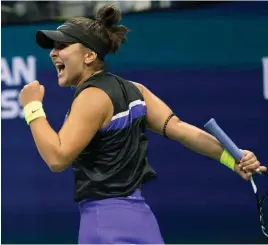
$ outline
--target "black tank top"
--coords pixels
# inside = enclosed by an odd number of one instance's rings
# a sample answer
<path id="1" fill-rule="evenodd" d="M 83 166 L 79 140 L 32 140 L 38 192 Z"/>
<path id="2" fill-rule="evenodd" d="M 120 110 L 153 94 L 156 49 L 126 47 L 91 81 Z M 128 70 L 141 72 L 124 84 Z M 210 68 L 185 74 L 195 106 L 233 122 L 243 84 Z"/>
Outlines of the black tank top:
<path id="1" fill-rule="evenodd" d="M 146 112 L 146 105 L 143 97 L 138 88 L 132 83 L 121 78 L 111 73 L 101 72 L 91 77 L 82 85 L 76 89 L 74 99 L 78 96 L 80 92 L 89 87 L 95 87 L 104 91 L 111 99 L 114 109 L 114 113 L 111 121 L 108 126 L 98 131 L 92 140 L 75 160 L 72 164 L 75 178 L 75 201 L 78 202 L 88 198 L 93 199 L 102 199 L 112 197 L 126 196 L 130 194 L 138 188 L 144 183 L 156 177 L 156 174 L 147 161 L 147 154 L 148 140 L 144 133 L 146 124 L 145 118 Z"/>

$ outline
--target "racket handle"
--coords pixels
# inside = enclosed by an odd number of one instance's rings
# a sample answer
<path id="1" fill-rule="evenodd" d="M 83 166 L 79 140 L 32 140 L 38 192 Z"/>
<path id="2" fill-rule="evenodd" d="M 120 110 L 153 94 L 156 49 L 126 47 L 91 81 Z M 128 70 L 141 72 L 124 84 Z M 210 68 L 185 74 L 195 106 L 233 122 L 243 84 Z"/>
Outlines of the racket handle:
<path id="1" fill-rule="evenodd" d="M 207 131 L 216 138 L 227 151 L 233 156 L 236 161 L 238 161 L 243 157 L 243 153 L 242 152 L 236 145 L 227 135 L 223 130 L 219 127 L 214 118 L 211 118 L 204 126 Z M 258 173 L 265 176 L 268 176 L 268 172 L 267 171 L 264 173 Z"/>
<path id="2" fill-rule="evenodd" d="M 214 118 L 211 118 L 204 126 L 207 131 L 214 136 L 229 153 L 233 156 L 236 161 L 238 161 L 243 157 L 243 153 L 242 152 L 236 145 L 227 135 L 218 125 Z"/>

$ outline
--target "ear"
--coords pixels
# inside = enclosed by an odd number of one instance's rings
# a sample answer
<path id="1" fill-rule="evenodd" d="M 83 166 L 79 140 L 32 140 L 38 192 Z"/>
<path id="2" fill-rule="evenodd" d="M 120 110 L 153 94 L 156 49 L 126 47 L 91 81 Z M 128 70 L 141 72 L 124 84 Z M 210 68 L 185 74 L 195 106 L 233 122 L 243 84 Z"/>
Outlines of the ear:
<path id="1" fill-rule="evenodd" d="M 88 65 L 95 61 L 97 57 L 97 54 L 93 51 L 89 50 L 89 52 L 86 52 L 84 56 L 85 60 L 84 61 L 86 65 Z"/>

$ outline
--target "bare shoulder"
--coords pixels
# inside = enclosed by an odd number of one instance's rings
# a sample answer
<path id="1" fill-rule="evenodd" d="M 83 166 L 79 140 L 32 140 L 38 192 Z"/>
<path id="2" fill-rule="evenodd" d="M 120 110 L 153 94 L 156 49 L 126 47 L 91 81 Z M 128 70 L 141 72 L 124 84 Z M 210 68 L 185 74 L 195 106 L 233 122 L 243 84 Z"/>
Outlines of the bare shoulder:
<path id="1" fill-rule="evenodd" d="M 130 81 L 132 83 L 137 87 L 142 94 L 143 94 L 145 88 L 144 85 L 141 84 L 136 82 Z"/>
<path id="2" fill-rule="evenodd" d="M 104 105 L 110 102 L 110 99 L 108 95 L 102 90 L 98 88 L 94 87 L 90 87 L 85 89 L 77 96 L 78 97 L 74 100 L 74 104 L 77 103 L 84 103 L 92 105 Z"/>
<path id="3" fill-rule="evenodd" d="M 75 115 L 80 114 L 84 117 L 94 117 L 99 118 L 102 120 L 106 121 L 107 117 L 111 117 L 109 116 L 112 115 L 113 111 L 113 107 L 112 102 L 109 96 L 102 90 L 98 88 L 94 87 L 90 87 L 85 89 L 76 97 L 72 105 L 71 110 L 71 115 L 72 113 Z"/>

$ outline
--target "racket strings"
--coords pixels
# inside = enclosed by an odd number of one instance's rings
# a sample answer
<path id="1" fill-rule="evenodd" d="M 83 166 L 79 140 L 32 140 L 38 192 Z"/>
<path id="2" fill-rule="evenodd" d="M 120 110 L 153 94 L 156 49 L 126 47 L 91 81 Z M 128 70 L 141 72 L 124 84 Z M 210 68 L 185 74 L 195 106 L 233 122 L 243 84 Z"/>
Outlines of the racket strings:
<path id="1" fill-rule="evenodd" d="M 260 223 L 261 229 L 264 235 L 268 238 L 268 233 L 264 217 L 264 203 L 265 201 L 268 197 L 268 191 L 265 195 L 260 198 L 259 199 L 258 193 L 255 193 L 255 194 L 257 201 L 259 213 L 260 219 Z"/>

